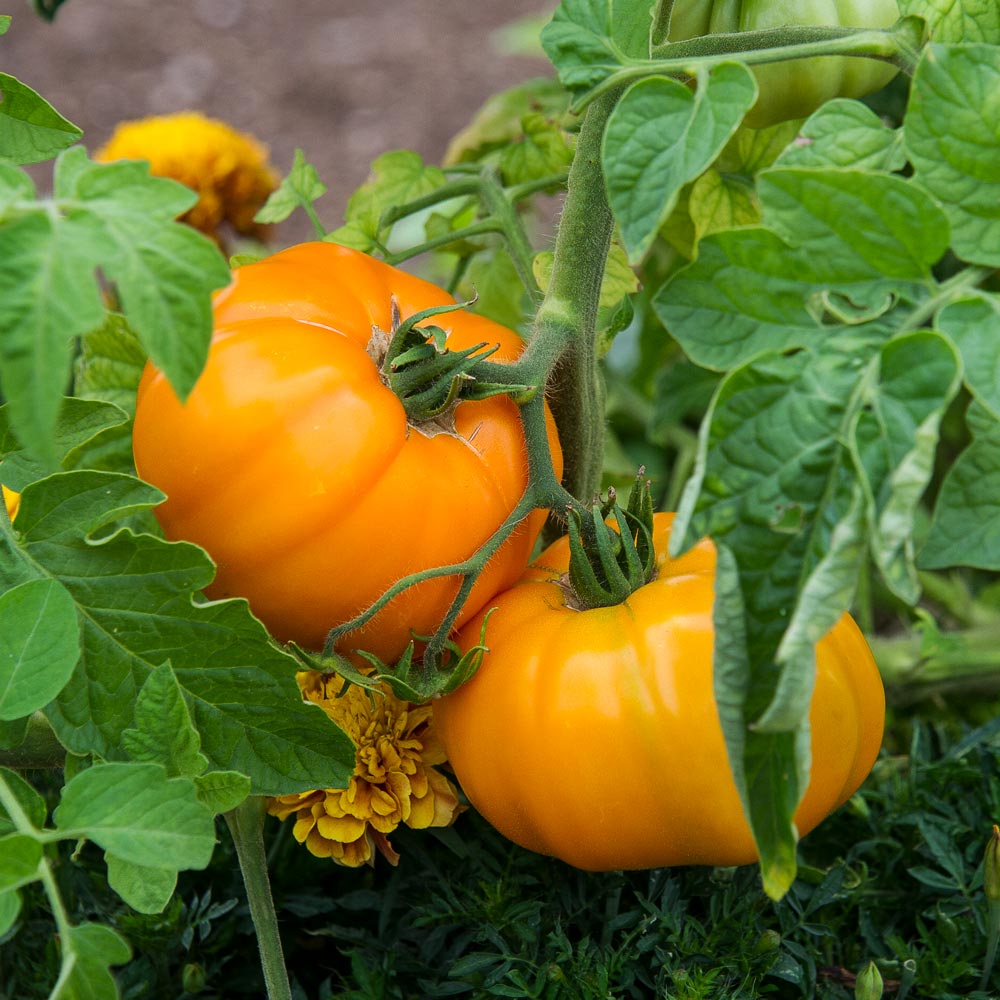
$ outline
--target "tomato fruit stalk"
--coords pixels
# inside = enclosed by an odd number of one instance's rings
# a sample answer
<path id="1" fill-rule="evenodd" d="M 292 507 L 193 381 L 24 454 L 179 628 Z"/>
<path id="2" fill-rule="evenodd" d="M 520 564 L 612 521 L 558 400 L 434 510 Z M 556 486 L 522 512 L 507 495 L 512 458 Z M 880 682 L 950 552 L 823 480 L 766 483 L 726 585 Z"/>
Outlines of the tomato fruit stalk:
<path id="1" fill-rule="evenodd" d="M 523 846 L 588 870 L 633 869 L 685 864 L 736 865 L 756 861 L 757 852 L 730 769 L 714 695 L 712 674 L 715 547 L 706 539 L 675 560 L 667 555 L 673 514 L 654 514 L 653 538 L 658 576 L 617 605 L 578 611 L 567 605 L 562 580 L 571 559 L 566 537 L 558 540 L 535 561 L 516 586 L 493 599 L 485 631 L 486 656 L 478 673 L 461 688 L 434 703 L 436 725 L 454 771 L 473 805 L 503 834 Z M 876 665 L 858 627 L 846 614 L 816 646 L 817 672 L 811 711 L 812 772 L 794 820 L 803 835 L 849 798 L 866 777 L 878 753 L 884 721 L 884 694 Z M 457 639 L 462 647 L 479 643 L 483 615 L 469 622 Z"/>
<path id="2" fill-rule="evenodd" d="M 897 0 L 706 0 L 675 0 L 667 40 L 674 42 L 710 34 L 741 32 L 791 26 L 818 26 L 864 28 L 888 28 L 900 17 Z M 895 67 L 873 59 L 847 56 L 825 56 L 812 59 L 795 59 L 753 66 L 760 92 L 758 99 L 745 120 L 750 127 L 764 127 L 785 120 L 806 117 L 827 101 L 837 97 L 861 97 L 879 90 L 889 82 L 897 71 Z"/>
<path id="3" fill-rule="evenodd" d="M 385 381 L 369 346 L 391 333 L 394 307 L 402 317 L 455 302 L 436 286 L 353 250 L 328 243 L 309 243 L 238 269 L 214 303 L 214 330 L 207 366 L 186 401 L 180 401 L 160 370 L 148 365 L 139 387 L 133 441 L 137 472 L 168 495 L 155 513 L 168 538 L 189 540 L 204 547 L 218 565 L 208 596 L 215 598 L 242 596 L 276 638 L 319 650 L 331 628 L 350 620 L 404 576 L 467 559 L 494 533 L 524 494 L 528 479 L 527 455 L 517 406 L 504 395 L 461 402 L 429 424 L 414 424 Z M 363 626 L 340 640 L 341 651 L 362 648 L 389 663 L 399 657 L 415 634 L 432 634 L 460 588 L 456 576 L 428 579 L 399 594 Z M 459 624 L 520 576 L 547 514 L 535 510 L 515 530 L 480 574 L 458 618 Z M 511 362 L 523 348 L 516 333 L 469 311 L 449 311 L 435 318 L 447 331 L 446 346 L 460 351 L 482 343 L 497 347 L 490 360 Z M 549 446 L 558 463 L 560 453 L 552 420 L 548 421 Z"/>

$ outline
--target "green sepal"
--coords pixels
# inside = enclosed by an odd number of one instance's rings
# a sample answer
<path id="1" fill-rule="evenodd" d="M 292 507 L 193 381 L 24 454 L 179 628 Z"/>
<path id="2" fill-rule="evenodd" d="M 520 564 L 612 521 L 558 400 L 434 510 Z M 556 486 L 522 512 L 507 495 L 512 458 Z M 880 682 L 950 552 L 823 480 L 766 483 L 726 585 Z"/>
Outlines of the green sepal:
<path id="1" fill-rule="evenodd" d="M 477 382 L 475 368 L 491 356 L 499 347 L 483 342 L 461 350 L 448 349 L 446 331 L 435 325 L 420 326 L 424 321 L 434 316 L 463 309 L 472 303 L 456 303 L 424 309 L 401 321 L 394 301 L 391 337 L 380 367 L 384 381 L 401 401 L 411 422 L 415 424 L 431 420 L 445 413 L 461 399 L 477 400 L 506 393 L 520 406 L 534 395 L 536 387 L 523 384 L 509 384 L 493 381 Z"/>
<path id="2" fill-rule="evenodd" d="M 397 662 L 390 666 L 375 655 L 362 650 L 355 652 L 373 667 L 371 674 L 361 671 L 348 659 L 337 654 L 317 656 L 291 644 L 291 649 L 307 668 L 329 675 L 333 673 L 343 679 L 345 688 L 351 683 L 372 692 L 378 692 L 385 683 L 400 700 L 416 704 L 421 704 L 452 692 L 472 677 L 480 667 L 484 654 L 489 651 L 485 645 L 485 630 L 491 611 L 485 615 L 481 628 L 479 644 L 464 652 L 452 641 L 445 642 L 444 657 L 440 662 L 428 663 L 417 658 L 415 640 L 411 642 Z M 417 636 L 421 642 L 429 641 L 430 637 Z"/>
<path id="3" fill-rule="evenodd" d="M 636 590 L 650 582 L 655 572 L 655 553 L 652 542 L 653 508 L 649 482 L 643 480 L 644 472 L 640 470 L 625 508 L 620 507 L 614 489 L 609 490 L 606 502 L 597 497 L 586 515 L 571 507 L 568 522 L 571 552 L 568 578 L 578 607 L 585 608 L 607 607 L 622 603 Z M 617 531 L 607 523 L 612 517 L 617 525 Z"/>

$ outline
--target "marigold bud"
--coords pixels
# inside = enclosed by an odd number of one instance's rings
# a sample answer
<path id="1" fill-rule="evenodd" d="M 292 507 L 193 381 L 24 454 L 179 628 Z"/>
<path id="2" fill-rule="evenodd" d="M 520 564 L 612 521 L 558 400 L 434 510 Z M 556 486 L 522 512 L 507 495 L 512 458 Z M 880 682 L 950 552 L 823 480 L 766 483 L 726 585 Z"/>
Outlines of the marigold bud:
<path id="1" fill-rule="evenodd" d="M 867 965 L 859 974 L 856 981 L 855 992 L 855 1000 L 880 1000 L 883 995 L 883 979 L 877 967 L 872 960 Z"/>
<path id="2" fill-rule="evenodd" d="M 987 900 L 991 902 L 1000 901 L 1000 826 L 993 824 L 992 835 L 987 845 L 984 860 L 984 893 Z"/>

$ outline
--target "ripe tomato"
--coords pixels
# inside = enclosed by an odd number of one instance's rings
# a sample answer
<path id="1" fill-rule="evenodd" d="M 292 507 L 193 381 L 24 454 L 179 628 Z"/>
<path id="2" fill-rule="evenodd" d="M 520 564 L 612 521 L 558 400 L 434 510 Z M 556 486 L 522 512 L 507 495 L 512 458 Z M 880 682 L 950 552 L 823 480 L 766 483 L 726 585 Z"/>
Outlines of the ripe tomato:
<path id="1" fill-rule="evenodd" d="M 356 251 L 326 243 L 308 243 L 238 269 L 214 304 L 215 327 L 207 366 L 183 405 L 161 372 L 148 365 L 138 389 L 133 451 L 139 475 L 168 494 L 155 512 L 168 538 L 189 540 L 203 546 L 217 563 L 217 576 L 207 592 L 213 598 L 243 596 L 276 638 L 319 649 L 329 629 L 353 618 L 401 578 L 413 572 L 464 560 L 491 536 L 521 498 L 527 482 L 526 452 L 516 405 L 504 396 L 459 404 L 451 433 L 410 426 L 399 399 L 386 387 L 367 349 L 374 328 L 389 332 L 393 299 L 403 317 L 453 300 L 441 289 Z M 401 594 L 363 628 L 344 638 L 342 649 L 364 648 L 388 661 L 399 657 L 412 635 L 434 632 L 459 587 L 456 576 L 428 581 Z M 530 514 L 490 562 L 466 602 L 459 623 L 477 611 L 494 593 L 513 584 L 526 565 L 546 512 Z M 501 345 L 492 360 L 512 360 L 522 349 L 517 334 L 483 317 L 463 311 L 436 316 L 432 322 L 450 331 L 447 344 L 460 349 L 482 342 Z M 551 420 L 550 442 L 558 468 L 561 459 Z"/>
<path id="2" fill-rule="evenodd" d="M 435 702 L 435 724 L 453 769 L 472 804 L 503 834 L 522 846 L 588 870 L 615 870 L 687 864 L 736 865 L 756 861 L 757 853 L 730 770 L 713 691 L 713 591 L 716 559 L 714 545 L 706 539 L 676 560 L 667 556 L 672 514 L 656 514 L 653 523 L 658 576 L 619 605 L 581 611 L 567 607 L 558 580 L 568 567 L 569 548 L 565 537 L 549 547 L 513 588 L 493 599 L 484 642 L 489 650 L 477 674 L 453 693 Z M 817 675 L 812 708 L 812 775 L 795 817 L 799 833 L 806 834 L 860 786 L 878 754 L 884 721 L 884 696 L 880 677 L 863 635 L 846 614 L 817 646 Z M 464 649 L 480 641 L 481 616 L 468 623 L 457 639 Z"/>

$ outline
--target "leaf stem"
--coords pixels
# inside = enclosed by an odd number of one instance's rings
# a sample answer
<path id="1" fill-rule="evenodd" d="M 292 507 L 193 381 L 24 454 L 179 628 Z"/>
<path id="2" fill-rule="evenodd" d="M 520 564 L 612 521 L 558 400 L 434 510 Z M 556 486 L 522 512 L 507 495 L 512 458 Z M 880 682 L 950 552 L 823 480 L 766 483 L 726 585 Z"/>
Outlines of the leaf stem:
<path id="1" fill-rule="evenodd" d="M 432 239 L 398 252 L 387 254 L 385 258 L 386 263 L 395 266 L 420 254 L 442 248 L 454 243 L 477 236 L 492 233 L 505 232 L 500 222 L 496 219 L 488 218 L 459 229 L 445 233 Z"/>
<path id="2" fill-rule="evenodd" d="M 996 273 L 995 268 L 980 266 L 969 266 L 937 285 L 933 294 L 908 314 L 898 327 L 900 333 L 919 329 L 934 317 L 938 311 L 950 302 L 960 298 L 965 292 L 979 287 Z"/>
<path id="3" fill-rule="evenodd" d="M 264 798 L 252 796 L 224 815 L 235 845 L 253 922 L 257 935 L 263 973 L 269 1000 L 291 1000 L 292 995 L 284 960 L 274 905 L 269 883 L 263 837 L 265 807 Z"/>

